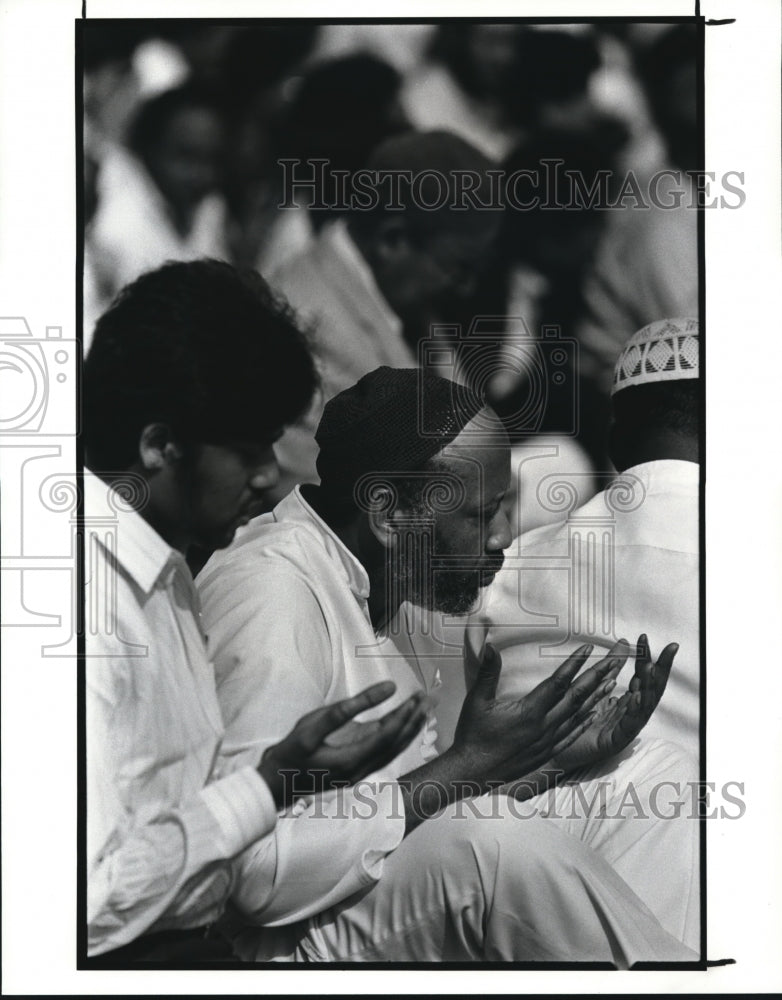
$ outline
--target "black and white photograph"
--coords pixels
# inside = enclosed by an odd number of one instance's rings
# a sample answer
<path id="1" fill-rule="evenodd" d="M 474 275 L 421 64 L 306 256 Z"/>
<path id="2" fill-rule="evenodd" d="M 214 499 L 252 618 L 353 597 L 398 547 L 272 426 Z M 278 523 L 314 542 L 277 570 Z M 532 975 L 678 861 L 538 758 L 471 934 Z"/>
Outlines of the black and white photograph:
<path id="1" fill-rule="evenodd" d="M 779 137 L 779 125 L 753 90 L 728 101 L 740 71 L 731 38 L 761 53 L 755 72 L 766 85 L 780 16 L 760 3 L 746 25 L 723 4 L 571 5 L 374 14 L 163 5 L 156 11 L 91 0 L 57 20 L 59 106 L 71 109 L 23 197 L 4 180 L 3 217 L 24 230 L 23 256 L 33 254 L 49 200 L 60 253 L 54 308 L 29 308 L 6 240 L 2 249 L 3 643 L 37 670 L 39 696 L 4 666 L 4 723 L 26 703 L 42 731 L 26 778 L 57 785 L 47 823 L 19 823 L 23 771 L 4 769 L 4 810 L 15 842 L 68 872 L 68 889 L 51 893 L 56 958 L 46 985 L 70 992 L 333 992 L 764 992 L 779 986 L 779 806 L 768 793 L 778 780 L 780 682 L 766 636 L 780 589 L 755 564 L 782 541 L 773 511 L 782 491 L 772 444 L 777 363 L 779 159 L 745 157 L 746 134 Z M 4 834 L 4 964 L 31 905 Z M 58 156 L 70 164 L 54 199 L 41 189 Z M 746 129 L 732 147 L 725 126 L 739 117 Z M 33 970 L 14 963 L 15 992 Z M 68 733 L 59 750 L 51 717 Z"/>

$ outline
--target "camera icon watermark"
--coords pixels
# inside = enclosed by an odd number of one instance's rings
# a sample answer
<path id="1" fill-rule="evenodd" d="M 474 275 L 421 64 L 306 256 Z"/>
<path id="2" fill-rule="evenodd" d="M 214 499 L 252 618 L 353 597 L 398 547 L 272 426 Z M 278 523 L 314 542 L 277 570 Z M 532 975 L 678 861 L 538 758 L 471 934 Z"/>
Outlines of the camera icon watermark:
<path id="1" fill-rule="evenodd" d="M 44 339 L 35 337 L 23 316 L 2 316 L 0 320 L 0 434 L 34 434 L 43 436 L 72 437 L 78 430 L 78 406 L 74 405 L 77 383 L 76 374 L 81 358 L 81 348 L 78 341 L 63 338 L 61 326 L 47 326 Z"/>
<path id="2" fill-rule="evenodd" d="M 3 599 L 3 627 L 24 630 L 43 658 L 76 656 L 78 640 L 100 602 L 113 610 L 113 592 L 110 587 L 101 592 L 91 583 L 84 603 L 77 562 L 80 539 L 94 535 L 97 529 L 79 518 L 82 478 L 76 473 L 74 439 L 80 426 L 78 398 L 81 346 L 76 339 L 64 337 L 62 326 L 47 326 L 43 337 L 35 336 L 24 316 L 0 316 L 0 462 L 3 478 L 3 551 L 0 565 Z M 117 533 L 114 524 L 109 524 L 103 534 Z"/>
<path id="3" fill-rule="evenodd" d="M 44 339 L 34 337 L 24 317 L 0 317 L 0 435 L 72 436 L 78 429 L 78 405 L 74 406 L 78 367 L 81 357 L 80 344 L 76 340 L 63 338 L 61 326 L 47 326 Z"/>
<path id="4" fill-rule="evenodd" d="M 418 359 L 421 372 L 430 371 L 449 379 L 459 387 L 466 386 L 481 395 L 501 416 L 506 430 L 515 439 L 547 434 L 574 437 L 579 428 L 578 342 L 565 336 L 558 325 L 544 325 L 538 334 L 533 334 L 522 317 L 480 316 L 474 319 L 466 333 L 459 324 L 432 324 L 429 337 L 420 341 Z M 437 436 L 440 428 L 427 410 L 425 392 L 419 392 L 419 433 L 424 437 Z M 471 435 L 487 442 L 494 428 L 479 415 L 469 429 Z M 454 390 L 454 410 L 458 413 L 465 404 L 460 387 Z"/>

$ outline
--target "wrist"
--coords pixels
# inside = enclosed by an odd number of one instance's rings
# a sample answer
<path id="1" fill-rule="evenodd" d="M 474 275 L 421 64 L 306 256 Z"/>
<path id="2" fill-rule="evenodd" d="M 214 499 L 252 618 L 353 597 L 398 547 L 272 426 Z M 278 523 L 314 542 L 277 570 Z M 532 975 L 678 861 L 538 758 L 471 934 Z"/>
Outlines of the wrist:
<path id="1" fill-rule="evenodd" d="M 470 765 L 470 755 L 458 747 L 451 747 L 433 760 L 398 778 L 397 783 L 403 795 L 407 834 L 418 825 L 449 805 L 463 798 L 483 794 L 485 788 L 483 782 L 476 781 L 475 770 Z"/>
<path id="2" fill-rule="evenodd" d="M 556 786 L 565 773 L 562 768 L 557 765 L 554 758 L 533 771 L 512 782 L 506 786 L 511 794 L 519 801 L 525 801 L 538 795 Z"/>
<path id="3" fill-rule="evenodd" d="M 280 809 L 286 806 L 286 784 L 284 775 L 276 762 L 272 753 L 268 750 L 264 755 L 256 770 L 268 787 L 276 806 Z"/>
<path id="4" fill-rule="evenodd" d="M 452 780 L 453 790 L 452 801 L 465 797 L 462 787 L 471 786 L 479 790 L 476 794 L 483 794 L 493 790 L 502 779 L 498 772 L 497 762 L 490 756 L 467 744 L 455 743 L 440 756 Z"/>

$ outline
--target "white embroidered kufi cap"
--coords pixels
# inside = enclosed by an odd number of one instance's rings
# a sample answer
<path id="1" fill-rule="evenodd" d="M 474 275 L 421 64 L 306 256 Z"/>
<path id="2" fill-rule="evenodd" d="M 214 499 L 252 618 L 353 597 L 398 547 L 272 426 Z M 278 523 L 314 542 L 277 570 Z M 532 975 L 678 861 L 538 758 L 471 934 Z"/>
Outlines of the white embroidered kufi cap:
<path id="1" fill-rule="evenodd" d="M 626 344 L 615 366 L 611 396 L 625 388 L 659 382 L 699 378 L 699 324 L 696 318 L 675 318 L 655 321 L 634 334 Z"/>

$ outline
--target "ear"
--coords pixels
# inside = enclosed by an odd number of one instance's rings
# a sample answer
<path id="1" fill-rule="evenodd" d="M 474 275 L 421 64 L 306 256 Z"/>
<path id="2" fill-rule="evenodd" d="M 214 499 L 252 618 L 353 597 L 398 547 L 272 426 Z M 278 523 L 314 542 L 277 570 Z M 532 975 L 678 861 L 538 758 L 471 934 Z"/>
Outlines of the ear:
<path id="1" fill-rule="evenodd" d="M 396 532 L 393 526 L 393 521 L 386 510 L 381 511 L 373 511 L 367 513 L 367 522 L 371 533 L 384 549 L 390 549 L 394 547 L 396 538 Z"/>
<path id="2" fill-rule="evenodd" d="M 148 471 L 161 470 L 178 462 L 181 458 L 183 453 L 181 448 L 173 438 L 171 431 L 168 425 L 160 423 L 145 425 L 141 433 L 139 443 L 139 455 L 143 468 Z"/>
<path id="3" fill-rule="evenodd" d="M 396 545 L 398 532 L 396 521 L 400 511 L 396 504 L 396 498 L 389 489 L 383 487 L 381 495 L 375 494 L 373 498 L 375 502 L 372 509 L 367 512 L 367 522 L 371 533 L 383 548 L 390 549 Z"/>

